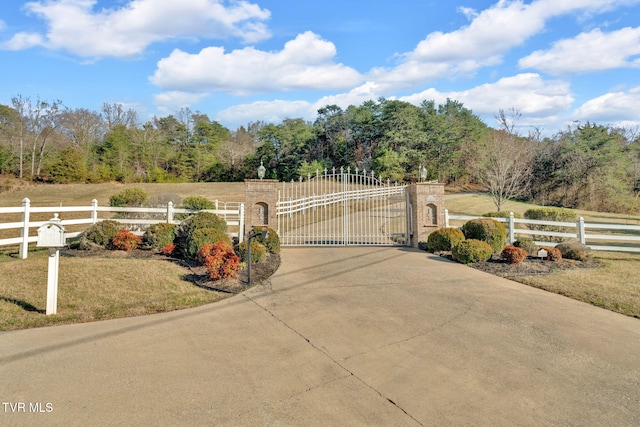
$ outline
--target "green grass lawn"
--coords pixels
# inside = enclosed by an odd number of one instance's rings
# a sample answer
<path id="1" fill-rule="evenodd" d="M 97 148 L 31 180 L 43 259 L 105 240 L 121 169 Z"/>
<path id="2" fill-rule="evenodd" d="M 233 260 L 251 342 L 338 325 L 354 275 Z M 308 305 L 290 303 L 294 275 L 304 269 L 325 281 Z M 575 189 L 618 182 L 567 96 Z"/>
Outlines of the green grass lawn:
<path id="1" fill-rule="evenodd" d="M 192 307 L 220 300 L 225 295 L 197 287 L 185 278 L 186 269 L 168 259 L 134 258 L 124 257 L 124 252 L 119 251 L 107 252 L 101 257 L 60 257 L 57 315 L 45 315 L 47 291 L 48 250 L 37 250 L 30 253 L 28 259 L 22 260 L 12 256 L 0 256 L 0 330 L 19 329 L 69 323 L 86 322 L 111 318 L 135 316 Z"/>

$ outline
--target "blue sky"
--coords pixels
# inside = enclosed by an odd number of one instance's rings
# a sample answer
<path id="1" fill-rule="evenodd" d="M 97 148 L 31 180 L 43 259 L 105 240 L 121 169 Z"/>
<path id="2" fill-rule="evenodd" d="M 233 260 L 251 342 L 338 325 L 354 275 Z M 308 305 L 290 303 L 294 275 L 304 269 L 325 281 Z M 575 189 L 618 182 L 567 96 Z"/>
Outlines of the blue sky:
<path id="1" fill-rule="evenodd" d="M 10 105 L 13 95 L 49 100 L 60 99 L 67 107 L 99 110 L 103 103 L 120 103 L 137 111 L 141 120 L 172 114 L 184 107 L 204 113 L 231 129 L 258 120 L 276 123 L 289 116 L 314 120 L 317 109 L 332 103 L 344 107 L 383 97 L 419 104 L 423 99 L 444 103 L 448 97 L 462 102 L 491 126 L 497 126 L 494 117 L 499 110 L 518 109 L 522 132 L 533 125 L 549 135 L 574 123 L 588 121 L 606 125 L 640 127 L 640 0 L 549 0 L 515 1 L 460 0 L 444 1 L 408 0 L 395 1 L 365 0 L 288 0 L 225 1 L 219 0 L 47 0 L 31 1 L 3 0 L 0 16 L 0 103 Z"/>

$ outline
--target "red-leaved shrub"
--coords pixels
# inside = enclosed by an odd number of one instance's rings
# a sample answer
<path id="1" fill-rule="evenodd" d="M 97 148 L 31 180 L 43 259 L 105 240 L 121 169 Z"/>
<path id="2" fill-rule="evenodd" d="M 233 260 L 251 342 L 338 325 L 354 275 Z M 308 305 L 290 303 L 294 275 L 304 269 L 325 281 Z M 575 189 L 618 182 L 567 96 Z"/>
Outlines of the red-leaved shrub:
<path id="1" fill-rule="evenodd" d="M 173 255 L 176 250 L 176 245 L 171 243 L 168 243 L 163 246 L 161 250 L 161 253 L 166 256 L 173 256 Z"/>
<path id="2" fill-rule="evenodd" d="M 139 246 L 141 242 L 141 238 L 129 230 L 124 229 L 120 231 L 113 237 L 112 242 L 113 247 L 120 250 L 131 251 L 135 249 Z"/>
<path id="3" fill-rule="evenodd" d="M 218 242 L 213 244 L 204 244 L 198 252 L 198 258 L 204 265 L 209 273 L 209 277 L 213 280 L 223 279 L 229 277 L 236 277 L 236 273 L 240 266 L 240 259 L 235 253 L 232 247 L 226 242 Z"/>
<path id="4" fill-rule="evenodd" d="M 547 255 L 546 260 L 557 262 L 561 261 L 562 259 L 562 255 L 560 250 L 554 247 L 547 247 L 545 246 L 540 248 L 543 249 L 547 251 Z"/>
<path id="5" fill-rule="evenodd" d="M 511 245 L 506 245 L 501 253 L 501 258 L 506 261 L 510 264 L 520 264 L 525 260 L 527 256 L 527 252 L 525 249 Z"/>

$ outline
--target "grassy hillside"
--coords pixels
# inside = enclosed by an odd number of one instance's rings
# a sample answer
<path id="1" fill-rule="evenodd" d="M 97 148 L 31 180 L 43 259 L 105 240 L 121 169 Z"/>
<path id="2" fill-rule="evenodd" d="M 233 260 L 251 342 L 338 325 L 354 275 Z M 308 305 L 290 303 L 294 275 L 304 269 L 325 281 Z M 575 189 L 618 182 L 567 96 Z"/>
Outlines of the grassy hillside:
<path id="1" fill-rule="evenodd" d="M 17 186 L 8 191 L 0 192 L 0 206 L 20 206 L 22 200 L 26 197 L 30 199 L 32 206 L 66 206 L 81 205 L 86 206 L 90 205 L 92 200 L 96 199 L 100 205 L 108 205 L 110 196 L 119 192 L 128 187 L 140 187 L 149 194 L 150 198 L 156 196 L 175 195 L 177 199 L 192 195 L 199 195 L 213 200 L 217 199 L 221 201 L 244 201 L 244 183 L 181 183 L 155 184 L 141 183 L 135 184 L 103 183 L 101 184 L 59 184 Z"/>

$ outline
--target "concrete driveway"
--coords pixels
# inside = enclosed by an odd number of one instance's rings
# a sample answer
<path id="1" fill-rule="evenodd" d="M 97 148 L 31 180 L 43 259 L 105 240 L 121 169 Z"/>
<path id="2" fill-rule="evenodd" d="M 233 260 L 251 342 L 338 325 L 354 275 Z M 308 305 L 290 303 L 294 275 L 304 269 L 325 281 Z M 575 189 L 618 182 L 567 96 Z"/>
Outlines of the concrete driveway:
<path id="1" fill-rule="evenodd" d="M 195 309 L 136 318 L 0 333 L 0 425 L 159 425 L 250 425 L 290 426 L 324 425 L 438 426 L 445 425 L 640 425 L 640 321 L 505 280 L 412 249 L 368 247 L 340 248 L 285 248 L 282 265 L 270 283 L 224 301 Z"/>

